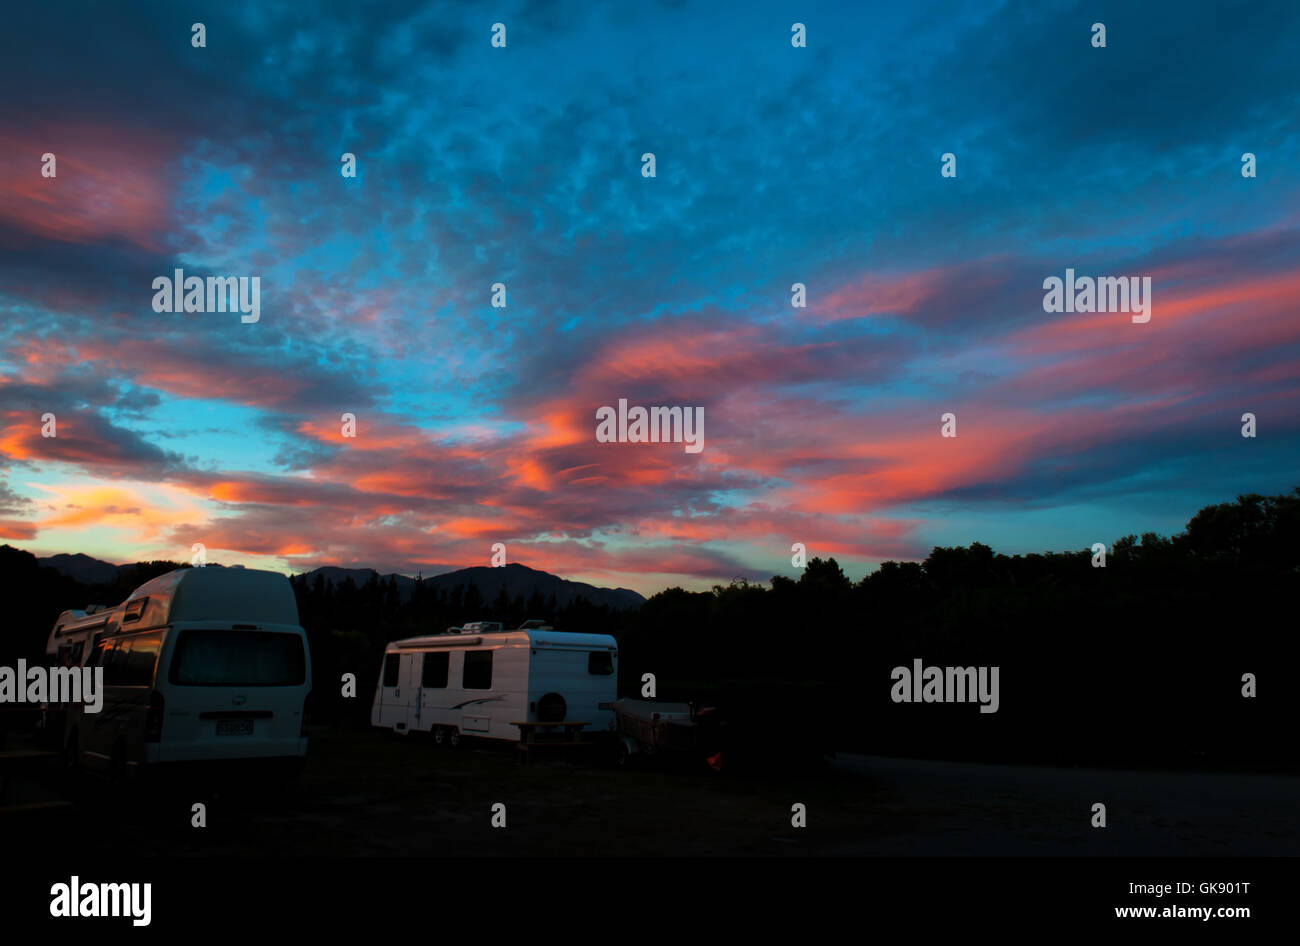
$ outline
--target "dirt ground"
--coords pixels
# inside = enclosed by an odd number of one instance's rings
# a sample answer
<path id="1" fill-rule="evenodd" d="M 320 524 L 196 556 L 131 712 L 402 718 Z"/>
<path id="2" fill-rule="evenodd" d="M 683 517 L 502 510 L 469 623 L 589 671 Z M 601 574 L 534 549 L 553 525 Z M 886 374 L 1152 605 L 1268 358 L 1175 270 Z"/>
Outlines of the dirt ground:
<path id="1" fill-rule="evenodd" d="M 1154 856 L 1300 856 L 1300 775 L 1113 770 L 1017 765 L 992 765 L 864 756 L 839 756 L 834 765 L 839 774 L 858 773 L 880 787 L 880 815 L 888 814 L 895 830 L 847 840 L 830 852 L 860 855 Z M 1093 828 L 1093 804 L 1106 805 L 1106 828 Z"/>
<path id="2" fill-rule="evenodd" d="M 935 762 L 841 755 L 820 771 L 731 776 L 653 766 L 624 771 L 591 759 L 557 757 L 521 767 L 512 746 L 440 748 L 421 735 L 321 730 L 313 733 L 308 766 L 296 789 L 277 793 L 256 779 L 234 784 L 234 791 L 201 781 L 170 792 L 120 790 L 94 779 L 86 781 L 75 807 L 17 814 L 0 812 L 0 826 L 14 842 L 26 833 L 90 857 L 129 850 L 136 856 L 520 856 L 1093 855 L 1300 855 L 1300 776 L 1131 772 Z M 26 799 L 10 791 L 9 802 L 59 798 L 63 786 L 53 774 L 44 788 L 30 787 Z M 1107 804 L 1108 828 L 1091 828 L 1091 805 Z M 207 827 L 191 826 L 193 803 L 207 804 Z M 806 805 L 806 828 L 791 826 L 794 804 Z M 492 827 L 493 806 L 505 805 L 505 828 Z"/>
<path id="3" fill-rule="evenodd" d="M 234 792 L 198 782 L 183 791 L 124 793 L 96 779 L 87 779 L 74 817 L 58 811 L 22 819 L 23 828 L 39 832 L 46 842 L 69 826 L 95 821 L 96 831 L 70 830 L 68 842 L 87 855 L 108 854 L 126 844 L 139 856 L 267 855 L 284 856 L 656 855 L 776 855 L 817 853 L 879 823 L 879 797 L 870 780 L 853 773 L 820 772 L 762 778 L 733 778 L 661 765 L 622 770 L 594 758 L 551 756 L 521 767 L 513 744 L 441 749 L 422 734 L 403 736 L 377 731 L 313 733 L 307 768 L 295 790 L 284 793 L 265 790 L 260 783 L 236 784 Z M 207 805 L 207 828 L 191 827 L 191 805 L 198 800 Z M 796 802 L 807 806 L 807 829 L 793 828 L 791 808 Z M 492 827 L 493 805 L 505 804 L 506 828 Z"/>

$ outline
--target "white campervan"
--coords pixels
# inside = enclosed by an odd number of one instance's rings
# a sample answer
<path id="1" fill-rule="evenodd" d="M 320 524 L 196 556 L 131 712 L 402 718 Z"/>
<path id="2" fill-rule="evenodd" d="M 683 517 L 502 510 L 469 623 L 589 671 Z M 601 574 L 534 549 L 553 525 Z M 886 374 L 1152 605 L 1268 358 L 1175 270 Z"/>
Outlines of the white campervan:
<path id="1" fill-rule="evenodd" d="M 51 640 L 89 633 L 83 666 L 103 669 L 103 705 L 97 714 L 76 703 L 67 712 L 64 746 L 71 763 L 109 770 L 119 776 L 142 765 L 231 760 L 281 761 L 290 770 L 305 757 L 311 676 L 307 637 L 299 625 L 294 589 L 283 575 L 266 571 L 208 566 L 171 571 L 138 587 L 123 604 L 57 625 Z"/>
<path id="2" fill-rule="evenodd" d="M 459 744 L 463 735 L 513 741 L 521 739 L 517 722 L 583 721 L 582 736 L 614 731 L 615 720 L 610 706 L 617 697 L 617 642 L 609 635 L 570 633 L 539 629 L 474 633 L 468 627 L 461 633 L 432 635 L 388 643 L 371 713 L 372 725 L 400 732 L 430 731 L 438 743 Z"/>

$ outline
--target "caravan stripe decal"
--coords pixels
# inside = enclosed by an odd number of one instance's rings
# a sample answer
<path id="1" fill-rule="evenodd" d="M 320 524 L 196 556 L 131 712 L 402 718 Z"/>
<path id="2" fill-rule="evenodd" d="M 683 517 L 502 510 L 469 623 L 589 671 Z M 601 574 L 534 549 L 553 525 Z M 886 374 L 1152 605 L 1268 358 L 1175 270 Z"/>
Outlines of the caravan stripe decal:
<path id="1" fill-rule="evenodd" d="M 497 696 L 493 697 L 468 700 L 450 707 L 438 707 L 441 709 L 459 709 L 477 703 L 485 703 L 505 700 L 505 696 Z"/>

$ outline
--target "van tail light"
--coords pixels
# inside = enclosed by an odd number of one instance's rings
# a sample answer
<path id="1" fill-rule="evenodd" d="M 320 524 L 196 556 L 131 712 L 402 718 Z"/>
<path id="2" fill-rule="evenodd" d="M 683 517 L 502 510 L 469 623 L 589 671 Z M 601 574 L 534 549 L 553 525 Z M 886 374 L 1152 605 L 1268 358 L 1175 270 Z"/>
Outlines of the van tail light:
<path id="1" fill-rule="evenodd" d="M 163 697 L 157 690 L 151 692 L 145 730 L 144 741 L 150 743 L 158 743 L 161 738 L 165 703 Z"/>
<path id="2" fill-rule="evenodd" d="M 308 729 L 310 722 L 310 714 L 312 699 L 312 695 L 310 691 L 305 698 L 302 712 L 300 736 L 304 738 L 308 737 Z"/>

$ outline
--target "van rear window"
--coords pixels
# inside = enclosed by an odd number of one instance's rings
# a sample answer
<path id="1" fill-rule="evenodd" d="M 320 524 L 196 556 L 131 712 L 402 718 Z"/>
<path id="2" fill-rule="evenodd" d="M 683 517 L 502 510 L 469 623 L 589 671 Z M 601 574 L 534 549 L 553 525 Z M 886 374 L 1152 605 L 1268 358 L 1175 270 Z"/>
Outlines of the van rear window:
<path id="1" fill-rule="evenodd" d="M 187 630 L 181 633 L 176 643 L 169 678 L 172 684 L 186 686 L 292 686 L 304 684 L 306 676 L 306 664 L 302 639 L 294 634 L 278 632 L 222 631 Z"/>

